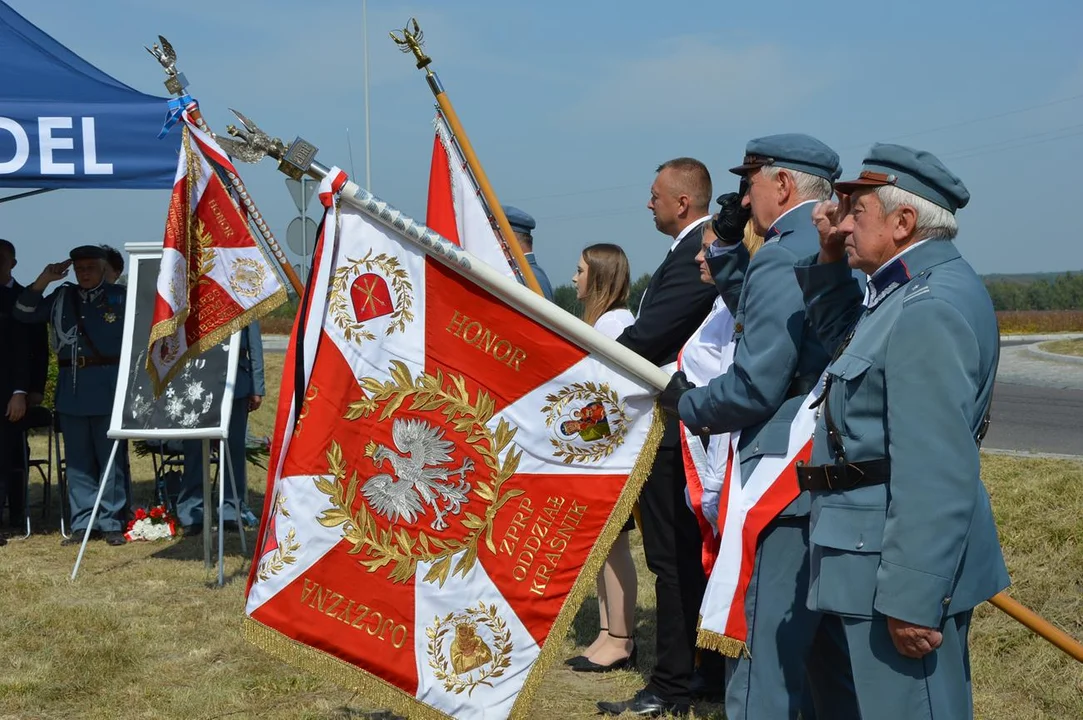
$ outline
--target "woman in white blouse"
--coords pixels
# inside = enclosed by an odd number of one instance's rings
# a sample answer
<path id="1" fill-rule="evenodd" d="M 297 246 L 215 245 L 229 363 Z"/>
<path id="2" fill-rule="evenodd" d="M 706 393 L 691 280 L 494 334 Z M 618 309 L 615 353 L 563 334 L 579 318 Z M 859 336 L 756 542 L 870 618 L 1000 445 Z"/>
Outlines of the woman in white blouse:
<path id="1" fill-rule="evenodd" d="M 604 672 L 620 669 L 635 669 L 637 652 L 633 636 L 637 593 L 637 576 L 630 549 L 628 531 L 634 528 L 634 521 L 630 517 L 614 544 L 597 581 L 601 632 L 583 654 L 566 661 L 574 670 L 582 672 Z M 617 245 L 603 243 L 589 246 L 582 251 L 572 282 L 584 308 L 583 319 L 604 335 L 616 339 L 635 319 L 627 307 L 630 284 L 630 266 L 624 251 Z"/>

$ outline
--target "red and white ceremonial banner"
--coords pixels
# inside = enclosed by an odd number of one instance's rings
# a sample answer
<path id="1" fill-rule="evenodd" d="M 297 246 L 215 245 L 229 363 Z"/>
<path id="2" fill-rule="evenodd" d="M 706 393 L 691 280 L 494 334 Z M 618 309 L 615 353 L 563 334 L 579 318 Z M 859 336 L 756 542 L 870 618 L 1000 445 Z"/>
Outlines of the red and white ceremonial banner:
<path id="1" fill-rule="evenodd" d="M 516 279 L 513 260 L 509 258 L 479 191 L 466 169 L 467 165 L 461 155 L 441 114 L 437 113 L 434 124 L 436 130 L 430 174 L 426 222 L 429 228 L 486 263 L 509 279 Z"/>
<path id="2" fill-rule="evenodd" d="M 717 522 L 719 496 L 731 457 L 729 433 L 709 435 L 705 447 L 701 437 L 693 433 L 681 422 L 681 448 L 691 506 L 699 525 L 703 542 L 701 558 L 705 573 L 710 576 L 716 559 L 719 545 Z M 728 370 L 732 364 L 735 347 L 734 335 L 735 321 L 722 299 L 718 297 L 705 319 L 684 345 L 678 356 L 677 366 L 694 385 L 702 387 Z"/>
<path id="3" fill-rule="evenodd" d="M 288 295 L 249 229 L 247 219 L 236 206 L 216 169 L 236 174 L 236 168 L 214 140 L 198 128 L 185 109 L 182 116 L 184 122 L 183 143 L 168 212 L 146 366 L 156 396 L 189 359 L 222 342 L 225 338 L 285 302 Z"/>
<path id="4" fill-rule="evenodd" d="M 810 458 L 817 411 L 810 407 L 822 393 L 822 377 L 813 391 L 804 399 L 791 425 L 786 455 L 763 455 L 746 482 L 742 482 L 738 450 L 740 431 L 730 433 L 730 460 L 722 487 L 718 513 L 718 526 L 721 538 L 717 557 L 702 601 L 697 645 L 735 658 L 745 652 L 748 632 L 745 599 L 753 572 L 758 538 L 767 525 L 799 495 L 795 466 L 798 461 L 807 463 Z"/>
<path id="5" fill-rule="evenodd" d="M 530 291 L 497 277 L 498 295 L 475 282 L 479 262 L 351 184 L 335 199 L 346 178 L 336 167 L 320 190 L 326 211 L 313 275 L 286 359 L 259 542 L 247 590 L 245 632 L 247 639 L 283 659 L 361 690 L 369 701 L 411 717 L 503 718 L 524 716 L 545 668 L 560 656 L 562 639 L 631 509 L 652 462 L 663 428 L 652 387 L 609 358 L 589 351 L 536 320 L 509 300 Z M 621 348 L 599 334 L 595 346 Z M 595 332 L 568 316 L 578 331 Z"/>

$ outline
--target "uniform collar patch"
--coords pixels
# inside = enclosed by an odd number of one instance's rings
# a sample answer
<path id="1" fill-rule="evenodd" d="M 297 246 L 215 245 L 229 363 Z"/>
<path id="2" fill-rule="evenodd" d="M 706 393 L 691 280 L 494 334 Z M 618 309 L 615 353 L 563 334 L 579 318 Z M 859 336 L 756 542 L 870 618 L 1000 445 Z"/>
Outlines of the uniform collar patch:
<path id="1" fill-rule="evenodd" d="M 869 279 L 868 305 L 870 309 L 874 308 L 896 289 L 910 281 L 911 275 L 904 259 L 900 257 L 891 262 L 886 266 L 882 268 Z"/>

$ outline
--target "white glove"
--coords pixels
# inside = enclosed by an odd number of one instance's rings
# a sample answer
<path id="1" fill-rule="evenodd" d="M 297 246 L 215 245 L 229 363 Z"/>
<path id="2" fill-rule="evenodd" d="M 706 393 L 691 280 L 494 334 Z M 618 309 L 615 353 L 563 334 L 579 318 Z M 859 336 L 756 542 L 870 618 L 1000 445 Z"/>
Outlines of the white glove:
<path id="1" fill-rule="evenodd" d="M 718 535 L 718 508 L 720 496 L 719 489 L 715 489 L 704 487 L 701 499 L 701 509 L 704 516 L 710 525 L 716 536 Z"/>
<path id="2" fill-rule="evenodd" d="M 701 500 L 701 509 L 705 518 L 706 518 L 716 536 L 718 535 L 717 520 L 718 522 L 718 511 L 719 495 L 718 490 L 711 490 L 705 487 Z M 695 514 L 690 497 L 690 493 L 687 485 L 684 489 L 684 495 L 686 506 Z"/>

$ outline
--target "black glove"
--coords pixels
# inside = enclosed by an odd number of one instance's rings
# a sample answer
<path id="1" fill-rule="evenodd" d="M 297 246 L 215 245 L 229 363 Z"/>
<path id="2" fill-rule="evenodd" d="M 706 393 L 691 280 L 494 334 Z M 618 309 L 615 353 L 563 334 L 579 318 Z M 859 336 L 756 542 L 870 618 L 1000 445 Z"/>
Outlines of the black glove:
<path id="1" fill-rule="evenodd" d="M 712 220 L 712 228 L 717 236 L 723 243 L 732 245 L 743 241 L 745 227 L 751 215 L 751 209 L 742 206 L 742 195 L 738 193 L 724 193 L 716 199 L 721 208 Z"/>
<path id="2" fill-rule="evenodd" d="M 663 410 L 672 415 L 679 418 L 678 407 L 679 400 L 684 393 L 696 386 L 689 381 L 683 371 L 678 371 L 674 373 L 666 387 L 661 393 L 659 397 L 659 401 Z"/>

